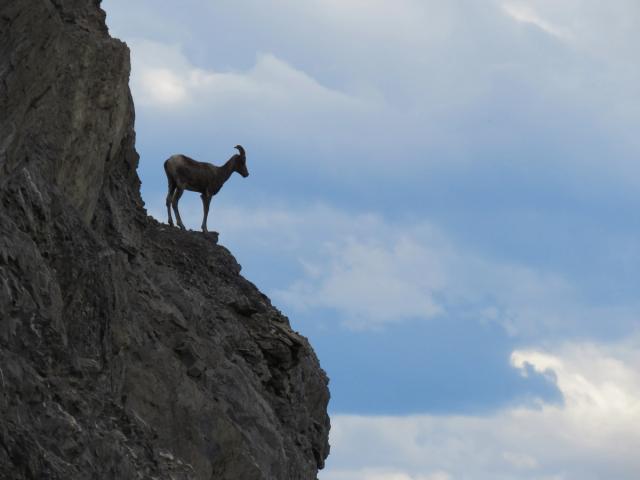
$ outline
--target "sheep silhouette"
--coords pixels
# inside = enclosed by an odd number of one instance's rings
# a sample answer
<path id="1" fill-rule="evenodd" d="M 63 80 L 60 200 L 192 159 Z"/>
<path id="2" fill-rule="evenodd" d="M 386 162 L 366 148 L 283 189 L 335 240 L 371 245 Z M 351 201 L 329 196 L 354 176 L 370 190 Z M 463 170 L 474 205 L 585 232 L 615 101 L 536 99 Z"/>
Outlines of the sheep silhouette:
<path id="1" fill-rule="evenodd" d="M 197 161 L 182 154 L 171 155 L 164 163 L 164 168 L 168 182 L 168 193 L 166 200 L 169 226 L 174 226 L 170 207 L 173 207 L 177 224 L 181 229 L 185 229 L 178 210 L 178 203 L 185 190 L 199 192 L 203 203 L 203 211 L 202 231 L 207 233 L 207 218 L 212 197 L 219 192 L 225 182 L 229 179 L 233 172 L 237 172 L 245 178 L 249 175 L 246 165 L 246 154 L 244 148 L 240 145 L 234 146 L 240 153 L 233 155 L 223 166 L 217 166 L 210 163 Z"/>

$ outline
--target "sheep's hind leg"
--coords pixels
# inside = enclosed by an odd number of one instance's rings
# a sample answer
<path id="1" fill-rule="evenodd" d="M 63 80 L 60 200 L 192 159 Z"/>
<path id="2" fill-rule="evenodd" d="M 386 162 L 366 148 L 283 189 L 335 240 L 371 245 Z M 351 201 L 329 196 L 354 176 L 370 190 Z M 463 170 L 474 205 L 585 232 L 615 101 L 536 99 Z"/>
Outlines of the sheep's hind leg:
<path id="1" fill-rule="evenodd" d="M 201 194 L 201 197 L 203 205 L 203 219 L 201 228 L 204 233 L 208 233 L 207 226 L 207 220 L 209 209 L 210 204 L 212 196 L 211 195 Z"/>
<path id="2" fill-rule="evenodd" d="M 178 202 L 182 195 L 184 191 L 181 187 L 177 187 L 173 195 L 172 204 L 177 224 L 182 230 L 186 229 L 181 219 L 178 208 Z"/>
<path id="3" fill-rule="evenodd" d="M 175 183 L 170 182 L 169 185 L 169 191 L 166 198 L 166 204 L 168 216 L 168 222 L 169 226 L 174 226 L 174 225 L 171 212 L 171 203 L 173 195 L 175 191 L 176 187 Z"/>

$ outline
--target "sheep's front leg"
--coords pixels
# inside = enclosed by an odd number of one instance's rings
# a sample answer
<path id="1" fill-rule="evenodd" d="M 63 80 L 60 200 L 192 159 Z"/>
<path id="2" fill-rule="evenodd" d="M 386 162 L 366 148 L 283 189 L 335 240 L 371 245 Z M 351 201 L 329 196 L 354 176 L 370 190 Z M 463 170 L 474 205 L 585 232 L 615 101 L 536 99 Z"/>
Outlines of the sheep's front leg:
<path id="1" fill-rule="evenodd" d="M 181 219 L 178 208 L 178 202 L 182 195 L 184 191 L 182 188 L 177 187 L 174 193 L 173 197 L 172 204 L 176 219 L 177 225 L 183 230 L 185 230 L 185 227 Z"/>
<path id="2" fill-rule="evenodd" d="M 213 196 L 208 194 L 204 193 L 200 195 L 202 200 L 203 206 L 203 219 L 201 228 L 204 233 L 208 233 L 207 226 L 207 220 L 209 209 L 210 204 L 212 197 Z"/>
<path id="3" fill-rule="evenodd" d="M 166 200 L 166 204 L 168 216 L 168 224 L 173 227 L 174 225 L 171 212 L 171 205 L 172 199 L 175 189 L 173 186 L 173 190 L 171 187 L 168 194 L 167 195 Z"/>

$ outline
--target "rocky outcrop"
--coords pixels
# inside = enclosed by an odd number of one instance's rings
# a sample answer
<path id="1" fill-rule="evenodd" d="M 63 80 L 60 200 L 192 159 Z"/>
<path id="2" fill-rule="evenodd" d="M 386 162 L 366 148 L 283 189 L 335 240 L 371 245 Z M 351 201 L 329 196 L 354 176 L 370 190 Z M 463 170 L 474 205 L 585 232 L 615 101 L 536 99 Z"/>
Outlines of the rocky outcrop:
<path id="1" fill-rule="evenodd" d="M 288 320 L 254 286 L 240 275 L 240 266 L 214 235 L 177 231 L 148 218 L 139 194 L 132 102 L 128 87 L 129 55 L 125 45 L 109 36 L 98 0 L 13 0 L 0 2 L 0 478 L 19 479 L 155 478 L 240 479 L 314 479 L 328 453 L 327 380 L 307 340 L 291 330 Z"/>

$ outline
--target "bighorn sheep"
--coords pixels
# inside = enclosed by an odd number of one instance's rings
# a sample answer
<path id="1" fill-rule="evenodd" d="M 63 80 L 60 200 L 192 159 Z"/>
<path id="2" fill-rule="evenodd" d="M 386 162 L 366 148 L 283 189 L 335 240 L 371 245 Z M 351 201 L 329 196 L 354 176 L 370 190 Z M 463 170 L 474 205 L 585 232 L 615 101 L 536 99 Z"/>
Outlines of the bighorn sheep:
<path id="1" fill-rule="evenodd" d="M 196 161 L 182 154 L 173 155 L 164 162 L 164 167 L 168 182 L 168 194 L 166 198 L 169 225 L 173 227 L 173 221 L 171 213 L 171 206 L 175 212 L 176 222 L 181 229 L 185 229 L 178 210 L 178 203 L 184 191 L 187 190 L 201 193 L 204 213 L 201 229 L 207 233 L 207 219 L 211 198 L 218 192 L 234 171 L 246 178 L 249 174 L 246 165 L 246 157 L 244 148 L 238 144 L 235 148 L 240 152 L 234 155 L 222 166 L 216 166 L 209 163 Z"/>

